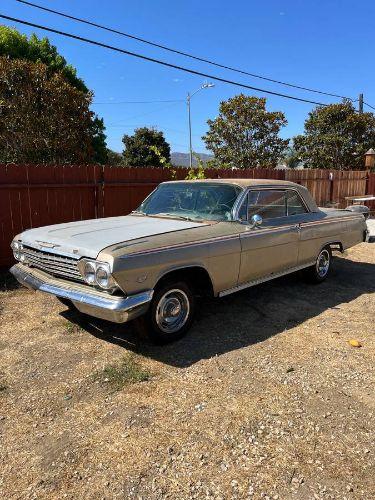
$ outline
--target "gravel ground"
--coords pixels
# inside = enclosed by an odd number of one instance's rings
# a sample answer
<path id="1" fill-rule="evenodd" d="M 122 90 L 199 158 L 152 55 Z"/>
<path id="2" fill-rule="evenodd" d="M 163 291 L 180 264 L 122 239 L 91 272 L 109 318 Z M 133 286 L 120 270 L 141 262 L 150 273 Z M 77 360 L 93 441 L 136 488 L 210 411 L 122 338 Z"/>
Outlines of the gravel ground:
<path id="1" fill-rule="evenodd" d="M 317 286 L 307 285 L 296 275 L 279 279 L 222 299 L 200 303 L 197 320 L 190 334 L 179 342 L 165 347 L 157 347 L 139 339 L 134 325 L 117 326 L 70 312 L 52 297 L 18 288 L 4 276 L 0 296 L 0 498 L 53 499 L 187 499 L 191 498 L 242 499 L 375 499 L 375 450 L 374 443 L 375 413 L 375 338 L 375 244 L 362 244 L 335 259 L 332 274 L 326 282 Z M 99 373 L 110 374 L 109 364 L 125 363 L 128 358 L 143 371 L 118 391 Z M 363 347 L 351 347 L 349 339 L 359 340 Z"/>

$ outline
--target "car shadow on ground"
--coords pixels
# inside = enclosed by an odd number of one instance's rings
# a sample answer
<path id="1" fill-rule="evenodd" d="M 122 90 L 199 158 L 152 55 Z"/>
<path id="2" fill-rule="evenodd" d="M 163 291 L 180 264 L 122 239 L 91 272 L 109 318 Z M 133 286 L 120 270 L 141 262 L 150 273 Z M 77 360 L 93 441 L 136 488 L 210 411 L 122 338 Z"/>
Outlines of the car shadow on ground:
<path id="1" fill-rule="evenodd" d="M 119 325 L 88 317 L 74 311 L 66 311 L 62 313 L 66 319 L 77 324 L 88 333 L 107 342 L 113 343 L 137 353 L 176 367 L 187 367 L 202 359 L 209 358 L 259 342 L 300 324 L 330 308 L 339 308 L 340 304 L 352 301 L 363 294 L 375 292 L 375 264 L 356 262 L 336 257 L 329 278 L 319 286 L 305 283 L 297 273 L 250 288 L 224 298 L 200 301 L 196 321 L 187 336 L 177 342 L 163 346 L 156 346 L 140 336 L 134 323 Z"/>
<path id="2" fill-rule="evenodd" d="M 16 290 L 16 289 L 21 288 L 21 286 L 9 271 L 7 268 L 0 268 L 0 292 L 4 292 Z"/>

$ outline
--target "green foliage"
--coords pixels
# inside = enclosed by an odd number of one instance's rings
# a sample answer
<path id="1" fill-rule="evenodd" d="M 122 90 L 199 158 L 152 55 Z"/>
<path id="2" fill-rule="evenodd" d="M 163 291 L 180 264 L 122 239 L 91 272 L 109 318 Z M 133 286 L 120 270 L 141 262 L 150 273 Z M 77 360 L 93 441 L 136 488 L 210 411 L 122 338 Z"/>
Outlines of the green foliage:
<path id="1" fill-rule="evenodd" d="M 197 162 L 197 167 L 193 167 L 189 170 L 187 176 L 184 178 L 187 180 L 192 180 L 203 179 L 205 178 L 205 174 L 204 169 L 205 171 L 205 165 L 200 156 L 195 153 L 192 154 L 195 158 Z"/>
<path id="2" fill-rule="evenodd" d="M 104 165 L 108 162 L 108 150 L 106 144 L 106 136 L 104 132 L 105 128 L 103 119 L 95 115 L 92 121 L 91 129 L 93 156 L 92 161 L 96 163 Z"/>
<path id="3" fill-rule="evenodd" d="M 92 113 L 89 109 L 91 101 L 91 94 L 82 92 L 71 86 L 61 74 L 57 72 L 51 76 L 44 64 L 0 57 L 0 161 L 5 162 L 56 163 L 82 163 L 91 162 L 93 157 L 92 132 Z"/>
<path id="4" fill-rule="evenodd" d="M 123 166 L 123 155 L 120 153 L 119 153 L 107 148 L 107 160 L 106 164 L 110 166 Z"/>
<path id="5" fill-rule="evenodd" d="M 288 147 L 285 155 L 283 159 L 285 163 L 289 169 L 294 169 L 298 167 L 300 165 L 301 161 L 295 149 Z"/>
<path id="6" fill-rule="evenodd" d="M 34 62 L 40 62 L 47 65 L 49 74 L 51 75 L 57 72 L 61 73 L 72 86 L 81 91 L 87 93 L 88 89 L 82 80 L 77 77 L 76 70 L 73 66 L 69 65 L 64 58 L 57 52 L 57 48 L 46 38 L 39 39 L 34 33 L 28 38 L 20 33 L 15 29 L 5 26 L 0 26 L 0 56 L 6 56 L 12 59 L 25 59 Z"/>
<path id="7" fill-rule="evenodd" d="M 305 133 L 294 138 L 293 142 L 295 151 L 306 167 L 312 168 L 348 170 L 359 169 L 364 169 L 364 153 L 375 144 L 375 117 L 373 113 L 357 113 L 352 103 L 348 101 L 327 106 L 319 106 L 311 112 L 305 122 Z"/>
<path id="8" fill-rule="evenodd" d="M 172 164 L 163 156 L 161 152 L 157 146 L 150 146 L 151 151 L 155 153 L 159 160 L 160 164 L 161 167 L 165 168 L 169 168 L 171 172 L 171 179 L 176 179 L 176 170 Z"/>
<path id="9" fill-rule="evenodd" d="M 134 135 L 124 135 L 122 141 L 124 144 L 124 150 L 123 152 L 124 162 L 126 166 L 144 167 L 163 167 L 165 164 L 170 162 L 170 146 L 166 141 L 162 132 L 152 128 L 143 127 L 135 130 Z"/>
<path id="10" fill-rule="evenodd" d="M 87 95 L 90 101 L 92 96 L 82 79 L 77 76 L 76 69 L 71 65 L 67 64 L 66 60 L 58 52 L 56 47 L 49 42 L 48 38 L 38 38 L 34 33 L 29 37 L 20 33 L 15 29 L 4 26 L 0 26 L 0 56 L 6 57 L 10 60 L 26 60 L 35 63 L 43 63 L 46 67 L 46 77 L 50 79 L 57 75 L 66 80 L 74 89 Z M 91 114 L 91 143 L 92 153 L 90 158 L 84 155 L 88 161 L 103 164 L 107 162 L 107 154 L 105 129 L 103 120 L 99 118 L 95 115 Z M 47 162 L 47 157 L 42 161 Z M 73 124 L 71 121 L 71 127 L 73 128 Z M 79 123 L 76 128 L 80 128 Z M 53 116 L 58 117 L 55 113 Z M 77 153 L 77 157 L 81 156 Z"/>
<path id="11" fill-rule="evenodd" d="M 287 124 L 287 120 L 282 112 L 266 112 L 266 99 L 248 96 L 241 94 L 220 103 L 219 116 L 213 120 L 208 120 L 209 130 L 203 138 L 208 149 L 213 152 L 217 161 L 222 165 L 239 168 L 262 167 L 275 167 L 279 159 L 290 141 L 281 139 L 278 134 L 281 128 Z"/>
<path id="12" fill-rule="evenodd" d="M 96 372 L 93 377 L 94 380 L 102 384 L 108 384 L 113 391 L 119 391 L 127 384 L 141 382 L 149 380 L 151 376 L 150 372 L 142 367 L 138 361 L 131 354 L 122 358 L 119 362 L 108 365 L 101 371 Z"/>

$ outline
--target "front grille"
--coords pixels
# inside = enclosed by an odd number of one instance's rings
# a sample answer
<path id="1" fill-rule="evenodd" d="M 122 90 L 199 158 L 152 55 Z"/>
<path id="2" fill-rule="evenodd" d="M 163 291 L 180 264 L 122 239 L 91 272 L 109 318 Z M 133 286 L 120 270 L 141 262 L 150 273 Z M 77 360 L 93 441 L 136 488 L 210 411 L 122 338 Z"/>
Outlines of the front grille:
<path id="1" fill-rule="evenodd" d="M 54 276 L 67 278 L 75 281 L 84 282 L 84 280 L 78 269 L 77 265 L 78 261 L 75 259 L 58 255 L 48 252 L 40 251 L 24 245 L 23 252 L 26 258 L 26 262 L 31 266 L 42 270 Z"/>

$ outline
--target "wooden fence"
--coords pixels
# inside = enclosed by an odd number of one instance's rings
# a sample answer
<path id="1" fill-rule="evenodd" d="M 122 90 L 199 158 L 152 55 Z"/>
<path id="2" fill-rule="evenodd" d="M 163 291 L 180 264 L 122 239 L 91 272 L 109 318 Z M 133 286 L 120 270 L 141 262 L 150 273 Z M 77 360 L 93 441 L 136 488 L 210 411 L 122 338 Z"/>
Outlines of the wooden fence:
<path id="1" fill-rule="evenodd" d="M 14 235 L 29 228 L 71 221 L 126 214 L 138 206 L 141 201 L 161 182 L 172 178 L 170 169 L 85 166 L 0 165 L 0 266 L 9 266 L 13 260 L 9 245 Z M 365 171 L 332 171 L 332 180 L 328 170 L 278 170 L 268 169 L 220 170 L 208 169 L 205 177 L 214 178 L 229 178 L 233 177 L 285 179 L 304 185 L 308 188 L 319 205 L 323 206 L 333 202 L 338 202 L 340 207 L 346 207 L 345 196 L 371 194 L 375 194 L 375 174 L 369 174 Z M 176 179 L 184 179 L 187 173 L 187 169 L 176 169 Z"/>

